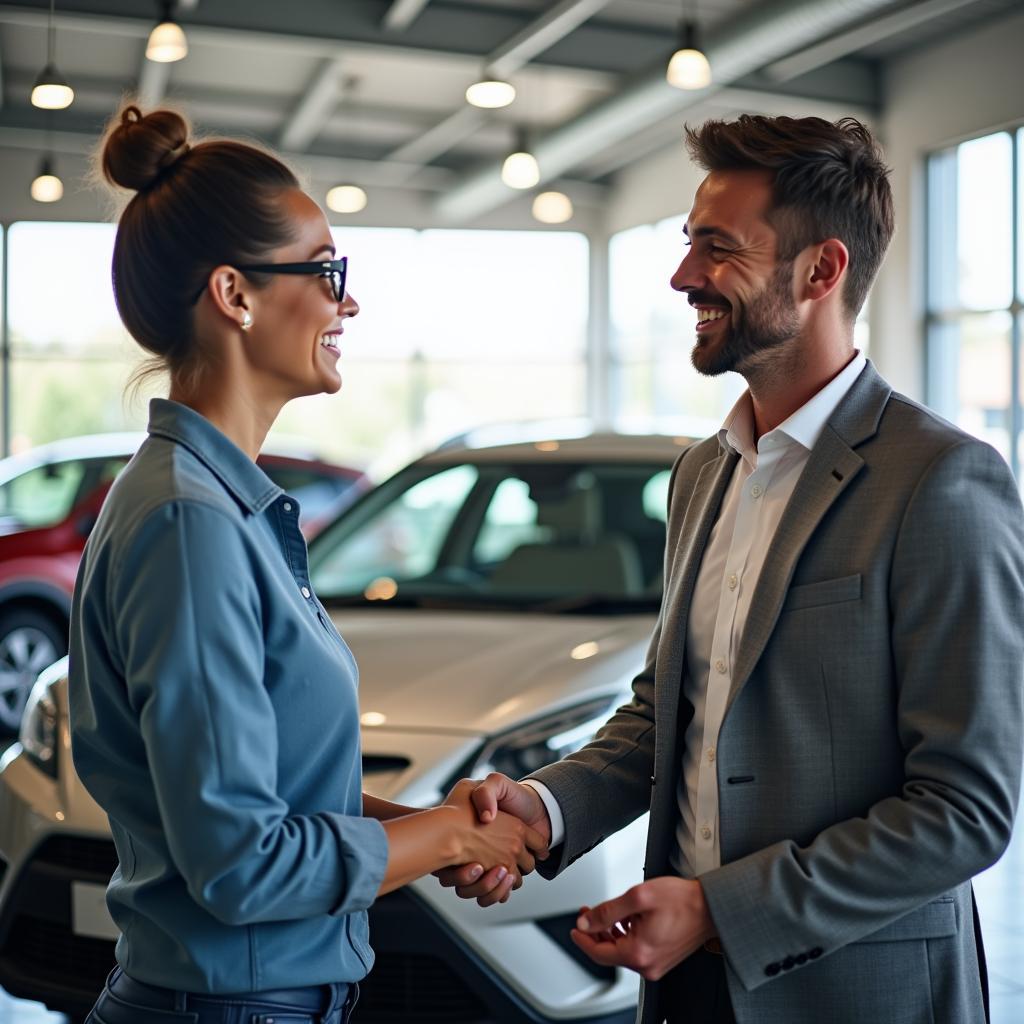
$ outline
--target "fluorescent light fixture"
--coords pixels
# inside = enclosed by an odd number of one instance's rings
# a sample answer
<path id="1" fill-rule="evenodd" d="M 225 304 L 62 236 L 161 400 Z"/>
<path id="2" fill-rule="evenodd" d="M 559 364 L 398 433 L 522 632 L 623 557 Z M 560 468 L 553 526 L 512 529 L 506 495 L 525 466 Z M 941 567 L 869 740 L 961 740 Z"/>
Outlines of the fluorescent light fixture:
<path id="1" fill-rule="evenodd" d="M 467 102 L 477 107 L 487 109 L 496 109 L 505 107 L 511 104 L 516 98 L 516 89 L 511 83 L 499 80 L 485 79 L 468 86 L 465 95 Z"/>
<path id="2" fill-rule="evenodd" d="M 367 205 L 368 201 L 367 193 L 360 186 L 350 185 L 339 185 L 328 190 L 326 198 L 327 205 L 332 211 L 349 214 L 361 212 Z"/>
<path id="3" fill-rule="evenodd" d="M 541 192 L 534 198 L 532 206 L 532 213 L 535 219 L 542 223 L 549 224 L 558 224 L 565 223 L 573 217 L 573 206 L 569 197 L 563 193 L 556 191 Z"/>

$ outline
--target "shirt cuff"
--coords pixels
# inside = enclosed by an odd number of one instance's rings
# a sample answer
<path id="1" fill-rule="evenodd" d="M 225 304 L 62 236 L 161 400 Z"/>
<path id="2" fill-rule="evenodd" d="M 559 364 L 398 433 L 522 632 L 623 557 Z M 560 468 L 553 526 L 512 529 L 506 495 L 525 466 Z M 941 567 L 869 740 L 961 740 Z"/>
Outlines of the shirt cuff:
<path id="1" fill-rule="evenodd" d="M 543 783 L 530 779 L 521 784 L 535 790 L 541 799 L 547 812 L 551 828 L 550 849 L 561 844 L 565 837 L 564 819 L 559 804 L 551 792 Z"/>
<path id="2" fill-rule="evenodd" d="M 339 847 L 342 870 L 342 892 L 329 914 L 336 917 L 368 909 L 376 899 L 386 871 L 388 859 L 388 846 L 387 835 L 381 822 L 375 819 L 327 812 L 323 815 L 333 828 Z"/>

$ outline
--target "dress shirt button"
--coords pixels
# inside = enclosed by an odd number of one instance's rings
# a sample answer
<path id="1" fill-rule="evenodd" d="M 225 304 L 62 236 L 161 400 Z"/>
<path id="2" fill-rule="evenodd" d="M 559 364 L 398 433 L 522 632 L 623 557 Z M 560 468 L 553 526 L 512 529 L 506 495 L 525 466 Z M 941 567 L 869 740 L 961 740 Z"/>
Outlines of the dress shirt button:
<path id="1" fill-rule="evenodd" d="M 709 763 L 713 763 L 715 759 L 716 752 L 714 747 L 708 748 L 706 756 Z"/>
<path id="2" fill-rule="evenodd" d="M 724 659 L 718 659 L 715 663 L 716 671 L 720 674 L 725 674 L 727 670 L 727 665 Z"/>
<path id="3" fill-rule="evenodd" d="M 284 502 L 282 507 L 285 512 L 291 512 L 293 507 L 291 503 L 286 501 Z"/>
<path id="4" fill-rule="evenodd" d="M 755 484 L 750 488 L 750 493 L 753 498 L 759 498 L 764 492 L 764 488 L 759 484 Z"/>
<path id="5" fill-rule="evenodd" d="M 735 590 L 738 584 L 738 578 L 736 574 L 731 574 L 728 580 L 728 586 L 730 590 Z"/>
<path id="6" fill-rule="evenodd" d="M 311 592 L 309 588 L 305 586 L 302 586 L 301 589 L 302 596 L 307 599 L 311 598 Z"/>
<path id="7" fill-rule="evenodd" d="M 712 829 L 706 825 L 701 828 L 701 835 L 704 840 L 710 840 L 712 837 Z"/>
<path id="8" fill-rule="evenodd" d="M 773 977 L 779 973 L 781 969 L 779 964 L 773 962 L 765 967 L 764 972 L 768 977 Z"/>

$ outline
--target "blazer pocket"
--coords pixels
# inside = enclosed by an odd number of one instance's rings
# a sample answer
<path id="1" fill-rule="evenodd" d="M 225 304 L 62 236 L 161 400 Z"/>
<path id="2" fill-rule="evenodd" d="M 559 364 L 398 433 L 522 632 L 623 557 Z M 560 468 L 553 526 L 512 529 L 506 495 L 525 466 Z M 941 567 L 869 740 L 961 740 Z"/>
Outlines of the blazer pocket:
<path id="1" fill-rule="evenodd" d="M 783 612 L 861 599 L 862 579 L 861 573 L 840 578 L 795 586 L 790 588 L 782 608 Z"/>
<path id="2" fill-rule="evenodd" d="M 953 936 L 958 932 L 956 905 L 952 898 L 946 897 L 926 904 L 858 941 L 865 943 L 938 938 Z"/>

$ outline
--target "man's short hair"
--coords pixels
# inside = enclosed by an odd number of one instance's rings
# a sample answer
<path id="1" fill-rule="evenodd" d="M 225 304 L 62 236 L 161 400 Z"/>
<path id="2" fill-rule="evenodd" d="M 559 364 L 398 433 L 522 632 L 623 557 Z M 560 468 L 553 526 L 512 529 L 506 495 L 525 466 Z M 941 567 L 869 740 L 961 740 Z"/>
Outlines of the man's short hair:
<path id="1" fill-rule="evenodd" d="M 859 313 L 884 256 L 894 229 L 893 199 L 886 166 L 877 143 L 865 125 L 850 116 L 833 123 L 817 117 L 796 118 L 743 115 L 734 121 L 711 120 L 696 128 L 686 127 L 686 144 L 693 160 L 707 171 L 760 170 L 770 173 L 773 183 L 773 205 L 768 218 L 778 235 L 779 259 L 791 260 L 806 247 L 834 237 L 846 244 L 850 257 L 843 293 L 843 303 L 852 320 Z"/>

